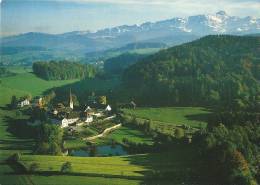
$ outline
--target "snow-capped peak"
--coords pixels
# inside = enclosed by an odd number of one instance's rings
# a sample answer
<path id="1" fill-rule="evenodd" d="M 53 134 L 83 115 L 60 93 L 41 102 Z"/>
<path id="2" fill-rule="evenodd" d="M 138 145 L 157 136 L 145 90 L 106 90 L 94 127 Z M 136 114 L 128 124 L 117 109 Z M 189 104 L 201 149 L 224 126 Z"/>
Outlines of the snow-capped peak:
<path id="1" fill-rule="evenodd" d="M 95 36 L 111 36 L 116 37 L 125 34 L 130 35 L 134 35 L 136 38 L 136 34 L 140 34 L 145 33 L 145 35 L 161 34 L 188 33 L 196 35 L 221 34 L 233 34 L 240 33 L 238 34 L 245 33 L 252 33 L 259 32 L 260 28 L 260 19 L 255 18 L 251 17 L 246 17 L 242 18 L 237 16 L 232 16 L 228 15 L 225 11 L 221 10 L 214 14 L 200 15 L 191 16 L 184 18 L 178 17 L 166 20 L 155 22 L 148 22 L 138 25 L 134 25 L 130 26 L 126 25 L 116 27 L 97 31 Z"/>

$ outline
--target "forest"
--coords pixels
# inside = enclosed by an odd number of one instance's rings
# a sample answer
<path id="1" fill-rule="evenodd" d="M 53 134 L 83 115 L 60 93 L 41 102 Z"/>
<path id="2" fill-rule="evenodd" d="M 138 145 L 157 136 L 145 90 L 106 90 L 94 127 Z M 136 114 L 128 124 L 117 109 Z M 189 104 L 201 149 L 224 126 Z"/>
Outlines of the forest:
<path id="1" fill-rule="evenodd" d="M 77 79 L 92 78 L 96 76 L 97 70 L 93 66 L 74 62 L 64 61 L 51 61 L 49 62 L 37 62 L 33 63 L 33 72 L 38 76 L 44 79 L 49 80 L 62 80 Z"/>
<path id="2" fill-rule="evenodd" d="M 220 108 L 224 108 L 228 110 L 245 110 L 259 108 L 260 96 L 259 73 L 260 75 L 260 54 L 257 49 L 260 43 L 259 37 L 220 36 L 207 36 L 196 41 L 161 51 L 156 54 L 146 58 L 141 62 L 135 64 L 127 69 L 122 76 L 126 87 L 132 91 L 132 95 L 135 100 L 144 105 L 169 106 L 174 106 L 178 105 L 185 106 L 193 106 L 198 105 L 203 106 L 214 105 Z"/>
<path id="3" fill-rule="evenodd" d="M 199 133 L 194 137 L 202 154 L 203 159 L 207 162 L 212 181 L 221 184 L 255 185 L 260 179 L 259 163 L 260 119 L 259 111 L 260 109 L 260 86 L 259 82 L 260 66 L 260 54 L 258 50 L 260 43 L 260 37 L 218 36 L 207 36 L 196 41 L 168 49 L 146 58 L 130 67 L 124 72 L 123 77 L 126 86 L 132 93 L 136 102 L 143 105 L 170 106 L 194 106 L 198 105 L 212 107 L 215 113 L 213 117 L 208 120 L 209 124 L 206 130 Z"/>
<path id="4" fill-rule="evenodd" d="M 117 74 L 121 74 L 125 69 L 134 64 L 138 62 L 144 58 L 148 56 L 149 55 L 144 54 L 130 53 L 124 53 L 124 54 L 111 58 L 107 59 L 104 64 L 104 69 L 106 73 Z"/>

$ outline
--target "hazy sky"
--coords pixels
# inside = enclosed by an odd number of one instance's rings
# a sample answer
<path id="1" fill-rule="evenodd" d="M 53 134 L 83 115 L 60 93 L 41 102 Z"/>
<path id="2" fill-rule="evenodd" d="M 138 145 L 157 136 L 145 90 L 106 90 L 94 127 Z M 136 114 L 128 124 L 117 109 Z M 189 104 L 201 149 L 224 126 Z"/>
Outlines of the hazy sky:
<path id="1" fill-rule="evenodd" d="M 64 33 L 62 32 L 89 30 L 94 31 L 98 29 L 126 24 L 139 24 L 148 21 L 155 21 L 177 17 L 185 17 L 191 15 L 210 13 L 213 14 L 220 10 L 224 10 L 231 15 L 260 17 L 260 0 L 2 0 L 1 7 L 1 35 L 4 36 L 28 32 Z"/>

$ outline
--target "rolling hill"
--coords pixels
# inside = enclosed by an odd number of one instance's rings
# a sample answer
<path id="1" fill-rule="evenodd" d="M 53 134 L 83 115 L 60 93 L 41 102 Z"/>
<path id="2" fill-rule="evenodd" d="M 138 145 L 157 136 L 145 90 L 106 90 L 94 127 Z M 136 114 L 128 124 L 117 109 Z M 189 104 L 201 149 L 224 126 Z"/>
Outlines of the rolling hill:
<path id="1" fill-rule="evenodd" d="M 260 88 L 259 84 L 260 76 L 260 56 L 259 51 L 260 41 L 259 37 L 224 36 L 207 36 L 196 41 L 167 49 L 150 56 L 135 64 L 126 70 L 123 78 L 126 85 L 133 93 L 130 95 L 135 98 L 139 103 L 149 105 L 213 105 L 215 106 L 220 104 L 225 107 L 247 108 L 256 106 L 249 103 L 249 100 L 254 99 L 255 103 L 260 100 Z"/>

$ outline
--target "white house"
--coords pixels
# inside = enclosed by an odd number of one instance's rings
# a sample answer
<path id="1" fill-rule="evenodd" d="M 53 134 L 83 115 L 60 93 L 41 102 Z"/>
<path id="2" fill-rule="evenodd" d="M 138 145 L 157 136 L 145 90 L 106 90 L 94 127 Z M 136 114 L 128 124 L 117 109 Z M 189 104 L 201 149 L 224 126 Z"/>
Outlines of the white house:
<path id="1" fill-rule="evenodd" d="M 87 106 L 87 107 L 84 112 L 87 112 L 92 110 L 90 106 Z"/>
<path id="2" fill-rule="evenodd" d="M 59 113 L 58 110 L 54 109 L 52 113 L 54 114 L 52 115 L 57 115 Z"/>
<path id="3" fill-rule="evenodd" d="M 29 105 L 30 105 L 30 101 L 27 99 L 24 100 L 19 103 L 18 104 L 19 107 L 23 107 Z"/>
<path id="4" fill-rule="evenodd" d="M 87 116 L 86 121 L 85 119 L 85 123 L 89 123 L 93 122 L 93 116 Z"/>
<path id="5" fill-rule="evenodd" d="M 110 112 L 112 109 L 110 105 L 106 105 L 108 106 L 105 108 L 105 112 L 106 111 Z"/>
<path id="6" fill-rule="evenodd" d="M 61 121 L 61 127 L 64 128 L 69 126 L 69 125 L 74 123 L 80 119 L 78 118 L 73 118 L 69 119 L 67 118 L 63 118 Z"/>

